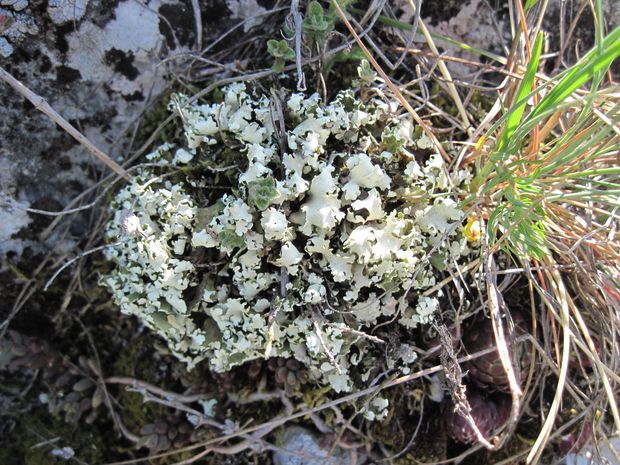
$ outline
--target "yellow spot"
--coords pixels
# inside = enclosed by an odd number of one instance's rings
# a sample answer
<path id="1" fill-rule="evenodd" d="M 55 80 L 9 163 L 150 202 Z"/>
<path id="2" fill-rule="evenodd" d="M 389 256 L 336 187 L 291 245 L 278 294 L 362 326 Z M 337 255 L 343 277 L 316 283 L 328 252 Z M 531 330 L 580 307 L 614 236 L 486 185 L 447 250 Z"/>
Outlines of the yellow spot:
<path id="1" fill-rule="evenodd" d="M 467 239 L 471 242 L 478 242 L 481 238 L 483 227 L 483 220 L 479 218 L 474 214 L 473 214 L 468 217 L 466 225 L 464 229 L 464 234 Z"/>

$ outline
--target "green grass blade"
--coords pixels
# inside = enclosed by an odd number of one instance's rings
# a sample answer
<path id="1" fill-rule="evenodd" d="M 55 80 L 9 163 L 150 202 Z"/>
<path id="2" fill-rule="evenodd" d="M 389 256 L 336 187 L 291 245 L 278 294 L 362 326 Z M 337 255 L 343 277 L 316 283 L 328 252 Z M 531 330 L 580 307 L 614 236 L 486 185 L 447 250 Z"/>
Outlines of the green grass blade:
<path id="1" fill-rule="evenodd" d="M 534 118 L 540 114 L 557 106 L 578 89 L 594 78 L 597 74 L 605 72 L 613 62 L 620 54 L 620 26 L 603 39 L 600 51 L 597 47 L 592 50 L 562 78 L 554 88 L 546 95 L 532 112 L 529 118 Z"/>
<path id="2" fill-rule="evenodd" d="M 505 127 L 499 139 L 496 149 L 497 152 L 501 152 L 512 135 L 520 123 L 526 106 L 528 97 L 532 89 L 536 73 L 538 69 L 539 60 L 542 48 L 542 33 L 539 33 L 535 43 L 531 59 L 529 63 L 514 100 L 516 103 L 513 110 L 506 121 Z"/>
<path id="3" fill-rule="evenodd" d="M 524 12 L 526 13 L 534 6 L 538 3 L 538 0 L 527 0 L 524 7 Z"/>

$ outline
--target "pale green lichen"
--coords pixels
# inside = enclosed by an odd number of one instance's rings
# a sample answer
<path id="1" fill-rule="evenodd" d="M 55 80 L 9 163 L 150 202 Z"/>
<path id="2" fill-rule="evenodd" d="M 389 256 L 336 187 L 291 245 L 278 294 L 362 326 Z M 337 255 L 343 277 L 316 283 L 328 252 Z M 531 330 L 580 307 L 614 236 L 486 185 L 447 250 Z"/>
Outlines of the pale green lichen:
<path id="1" fill-rule="evenodd" d="M 457 261 L 470 253 L 460 225 L 464 215 L 450 192 L 454 189 L 440 155 L 432 152 L 422 165 L 413 157 L 418 148 L 433 149 L 426 139 L 415 136 L 410 118 L 394 114 L 394 106 L 378 99 L 362 104 L 351 91 L 341 92 L 331 104 L 322 103 L 318 95 L 292 94 L 278 107 L 268 97 L 253 94 L 242 84 L 234 84 L 223 90 L 223 102 L 208 104 L 189 104 L 185 96 L 176 96 L 171 107 L 179 111 L 185 128 L 185 140 L 158 148 L 148 159 L 172 168 L 208 166 L 221 169 L 231 162 L 231 150 L 240 156 L 228 193 L 203 201 L 216 171 L 174 182 L 145 169 L 120 191 L 111 205 L 115 215 L 107 227 L 106 237 L 121 244 L 108 249 L 107 258 L 116 264 L 115 272 L 101 278 L 124 313 L 135 315 L 166 340 L 172 352 L 191 367 L 205 358 L 214 370 L 225 371 L 253 359 L 264 357 L 293 357 L 306 365 L 314 381 L 328 383 L 338 392 L 352 389 L 351 367 L 360 363 L 369 344 L 360 334 L 389 319 L 407 329 L 431 321 L 439 306 L 438 295 L 422 297 L 418 293 L 435 285 L 438 268 Z M 410 346 L 400 354 L 397 365 L 405 370 L 416 358 Z M 457 173 L 458 184 L 468 181 L 467 172 Z"/>

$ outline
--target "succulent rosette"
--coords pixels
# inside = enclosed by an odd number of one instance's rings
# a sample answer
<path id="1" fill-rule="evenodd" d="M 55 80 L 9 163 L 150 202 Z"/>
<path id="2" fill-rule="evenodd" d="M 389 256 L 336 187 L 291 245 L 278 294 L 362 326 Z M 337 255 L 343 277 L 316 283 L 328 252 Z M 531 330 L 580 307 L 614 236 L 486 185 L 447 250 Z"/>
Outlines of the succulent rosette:
<path id="1" fill-rule="evenodd" d="M 214 371 L 224 372 L 249 360 L 266 357 L 294 359 L 306 366 L 311 380 L 331 385 L 338 392 L 352 389 L 350 368 L 362 362 L 369 341 L 360 334 L 387 320 L 407 331 L 430 321 L 439 307 L 438 293 L 421 297 L 421 292 L 435 285 L 439 271 L 465 259 L 471 250 L 462 230 L 463 215 L 454 192 L 470 179 L 467 170 L 449 174 L 430 140 L 405 116 L 397 114 L 395 104 L 378 97 L 363 103 L 350 91 L 340 92 L 330 104 L 323 103 L 318 95 L 275 93 L 268 97 L 237 83 L 224 89 L 218 102 L 204 104 L 192 103 L 183 95 L 173 96 L 171 106 L 183 121 L 184 137 L 163 145 L 147 157 L 160 166 L 157 172 L 144 168 L 110 203 L 114 215 L 105 232 L 111 244 L 105 255 L 116 267 L 102 281 L 124 313 L 135 316 L 166 340 L 171 351 L 190 366 L 206 359 Z"/>
<path id="2" fill-rule="evenodd" d="M 510 392 L 508 377 L 500 359 L 499 353 L 497 349 L 489 353 L 471 360 L 463 364 L 463 369 L 467 371 L 470 378 L 477 384 L 482 387 L 493 390 L 505 392 Z M 462 342 L 466 351 L 470 354 L 496 347 L 496 343 L 491 320 L 482 316 L 478 316 L 470 323 L 469 327 L 465 329 Z M 530 366 L 532 345 L 526 341 L 521 341 L 512 346 L 516 352 L 514 358 L 515 368 L 521 382 L 526 378 Z M 527 324 L 522 314 L 514 311 L 511 316 L 514 324 L 514 336 L 519 337 L 528 333 Z"/>
<path id="3" fill-rule="evenodd" d="M 467 389 L 467 398 L 471 409 L 470 414 L 479 431 L 485 439 L 490 440 L 492 435 L 496 431 L 508 421 L 510 415 L 511 403 L 510 397 L 504 394 L 486 395 L 474 389 Z M 473 444 L 479 441 L 473 429 L 464 417 L 455 411 L 453 401 L 448 401 L 444 413 L 447 434 L 456 441 L 465 444 Z"/>

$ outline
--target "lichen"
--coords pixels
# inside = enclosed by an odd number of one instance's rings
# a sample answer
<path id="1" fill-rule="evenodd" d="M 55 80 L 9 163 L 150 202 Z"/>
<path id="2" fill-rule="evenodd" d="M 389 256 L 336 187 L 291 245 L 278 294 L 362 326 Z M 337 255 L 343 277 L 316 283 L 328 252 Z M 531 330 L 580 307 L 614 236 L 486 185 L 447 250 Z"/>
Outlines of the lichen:
<path id="1" fill-rule="evenodd" d="M 39 29 L 33 17 L 26 8 L 29 6 L 27 0 L 5 0 L 0 3 L 0 56 L 6 58 L 13 54 L 15 44 L 16 45 L 27 38 L 27 37 L 38 33 Z"/>
<path id="2" fill-rule="evenodd" d="M 353 389 L 350 369 L 365 356 L 361 333 L 388 319 L 409 330 L 431 321 L 439 307 L 438 294 L 421 297 L 420 293 L 436 284 L 438 270 L 469 255 L 471 245 L 462 232 L 463 214 L 452 191 L 470 178 L 464 171 L 450 179 L 442 160 L 425 136 L 416 131 L 409 117 L 396 115 L 394 105 L 377 98 L 363 104 L 351 91 L 343 91 L 329 104 L 322 103 L 318 95 L 289 94 L 280 102 L 250 90 L 242 83 L 224 88 L 220 103 L 190 103 L 183 94 L 172 97 L 170 107 L 179 113 L 184 126 L 184 139 L 165 144 L 146 158 L 162 166 L 163 172 L 143 168 L 110 204 L 115 217 L 107 224 L 107 258 L 117 265 L 113 273 L 102 278 L 123 313 L 135 315 L 167 341 L 170 350 L 190 367 L 206 359 L 213 370 L 224 372 L 247 361 L 264 357 L 293 357 L 306 365 L 312 379 L 339 392 Z M 397 363 L 404 369 L 416 359 L 411 352 Z M 215 184 L 223 179 L 230 181 L 224 191 L 212 191 Z M 432 154 L 421 164 L 415 155 L 421 149 Z M 353 345 L 360 349 L 350 355 Z"/>

